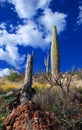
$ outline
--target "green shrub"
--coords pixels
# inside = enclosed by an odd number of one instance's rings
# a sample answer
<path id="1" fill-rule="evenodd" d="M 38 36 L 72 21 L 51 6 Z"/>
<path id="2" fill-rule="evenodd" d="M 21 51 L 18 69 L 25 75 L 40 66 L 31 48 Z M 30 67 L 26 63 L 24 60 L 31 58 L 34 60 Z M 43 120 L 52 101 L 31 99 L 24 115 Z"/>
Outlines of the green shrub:
<path id="1" fill-rule="evenodd" d="M 20 76 L 16 71 L 12 71 L 8 77 L 7 75 L 7 79 L 12 82 L 17 82 L 21 80 L 22 80 L 21 74 Z"/>
<path id="2" fill-rule="evenodd" d="M 78 87 L 77 90 L 81 95 L 82 93 L 82 87 Z"/>
<path id="3" fill-rule="evenodd" d="M 3 125 L 4 119 L 5 119 L 7 115 L 6 106 L 7 105 L 5 99 L 4 98 L 0 96 L 0 130 L 3 130 Z"/>

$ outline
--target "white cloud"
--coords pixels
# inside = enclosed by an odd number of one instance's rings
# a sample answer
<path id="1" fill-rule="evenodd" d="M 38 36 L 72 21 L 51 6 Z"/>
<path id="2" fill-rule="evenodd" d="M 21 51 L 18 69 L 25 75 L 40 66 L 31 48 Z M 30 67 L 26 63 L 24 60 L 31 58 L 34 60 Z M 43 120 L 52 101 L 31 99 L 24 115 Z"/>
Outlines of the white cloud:
<path id="1" fill-rule="evenodd" d="M 23 59 L 24 57 L 20 57 L 19 53 L 18 52 L 17 50 L 19 49 L 17 47 L 11 47 L 11 46 L 9 47 L 8 49 L 6 49 L 6 51 L 3 50 L 2 48 L 0 48 L 0 60 L 3 60 L 10 64 L 10 65 L 14 66 L 16 69 L 19 69 L 20 62 L 23 62 Z M 10 48 L 10 49 L 9 48 Z M 9 50 L 8 50 L 9 49 Z"/>
<path id="2" fill-rule="evenodd" d="M 44 15 L 39 18 L 39 22 L 48 30 L 51 32 L 53 24 L 54 25 L 58 26 L 57 27 L 58 33 L 59 33 L 65 29 L 66 25 L 66 19 L 67 15 L 63 13 L 59 13 L 57 12 L 53 13 L 50 9 L 46 9 L 44 13 Z"/>
<path id="3" fill-rule="evenodd" d="M 40 17 L 38 21 L 39 21 L 39 28 L 38 25 L 32 20 L 30 20 L 23 25 L 18 25 L 16 28 L 16 33 L 9 33 L 6 29 L 5 24 L 1 24 L 0 37 L 1 35 L 0 40 L 0 59 L 3 60 L 7 61 L 10 64 L 16 67 L 19 66 L 19 63 L 23 62 L 24 58 L 24 56 L 21 57 L 18 51 L 18 49 L 17 45 L 27 46 L 29 45 L 35 48 L 38 47 L 45 49 L 50 43 L 51 39 L 51 31 L 52 25 L 56 24 L 55 25 L 57 26 L 58 32 L 59 33 L 65 29 L 66 22 L 65 17 L 66 19 L 66 15 L 62 13 L 54 13 L 49 9 L 47 9 L 44 13 L 44 15 Z M 41 30 L 41 23 L 44 27 L 42 28 L 43 30 L 42 32 Z M 12 28 L 13 30 L 13 27 L 14 26 L 10 25 Z M 43 37 L 45 33 L 45 37 L 43 39 Z M 3 46 L 5 46 L 5 51 L 3 47 Z"/>
<path id="4" fill-rule="evenodd" d="M 77 22 L 78 25 L 82 24 L 82 6 L 79 6 L 79 10 L 80 10 Z"/>
<path id="5" fill-rule="evenodd" d="M 35 0 L 10 0 L 8 1 L 15 5 L 15 9 L 18 14 L 20 18 L 30 18 L 35 15 L 36 10 L 35 9 L 36 4 L 37 0 L 33 1 Z"/>
<path id="6" fill-rule="evenodd" d="M 24 56 L 21 57 L 19 53 L 18 54 L 17 40 L 16 35 L 14 34 L 10 34 L 4 29 L 2 30 L 0 30 L 0 37 L 1 35 L 0 40 L 0 60 L 3 60 L 7 62 L 17 68 L 18 68 L 21 63 L 22 61 L 23 63 L 23 60 Z M 4 47 L 5 45 L 5 49 Z"/>
<path id="7" fill-rule="evenodd" d="M 4 26 L 2 30 L 0 30 L 0 37 L 1 35 L 0 40 L 0 60 L 3 60 L 7 62 L 17 68 L 24 60 L 25 56 L 23 56 L 21 57 L 18 51 L 18 49 L 17 45 L 27 46 L 29 45 L 35 47 L 42 47 L 40 48 L 44 47 L 44 49 L 47 44 L 48 46 L 48 42 L 47 40 L 42 38 L 42 32 L 39 31 L 36 24 L 33 23 L 35 22 L 29 21 L 30 22 L 24 25 L 19 25 L 17 28 L 17 30 L 15 34 L 11 33 L 8 33 L 7 30 L 5 30 Z"/>
<path id="8" fill-rule="evenodd" d="M 6 23 L 1 23 L 0 26 L 0 30 L 6 29 Z"/>
<path id="9" fill-rule="evenodd" d="M 48 8 L 49 5 L 52 0 L 38 0 L 37 8 L 41 8 L 44 9 Z"/>
<path id="10" fill-rule="evenodd" d="M 0 77 L 6 76 L 10 74 L 10 69 L 8 68 L 1 69 L 0 67 Z"/>
<path id="11" fill-rule="evenodd" d="M 8 33 L 7 30 L 3 29 L 4 30 L 0 30 L 0 36 L 1 34 L 0 41 L 0 46 L 2 46 L 6 44 L 6 49 L 9 54 L 10 52 L 10 54 L 13 58 L 14 60 L 15 56 L 13 54 L 13 53 L 16 54 L 17 50 L 16 46 L 18 45 L 16 44 L 20 45 L 27 46 L 29 45 L 35 47 L 42 47 L 40 48 L 44 47 L 49 44 L 47 40 L 43 38 L 43 32 L 39 31 L 37 24 L 36 24 L 32 21 L 27 21 L 29 22 L 24 25 L 20 25 L 18 26 L 15 34 L 13 33 Z"/>
<path id="12" fill-rule="evenodd" d="M 9 25 L 10 29 L 8 33 L 7 29 L 7 25 L 5 23 L 1 23 L 0 26 L 0 60 L 4 60 L 10 64 L 16 67 L 18 66 L 19 68 L 20 63 L 24 60 L 24 56 L 21 57 L 18 51 L 18 49 L 17 45 L 27 46 L 29 45 L 35 48 L 35 47 L 39 47 L 45 49 L 49 44 L 51 40 L 51 35 L 52 25 L 56 25 L 57 27 L 58 33 L 62 32 L 65 28 L 66 24 L 66 19 L 67 15 L 63 13 L 55 12 L 55 13 L 53 12 L 48 8 L 51 1 L 52 0 L 6 0 L 8 1 L 15 5 L 15 10 L 20 18 L 26 18 L 24 24 L 25 25 L 18 25 L 16 28 L 14 27 L 13 27 L 12 23 Z M 38 24 L 33 20 L 33 18 L 37 13 L 37 9 L 39 9 L 39 8 L 43 9 L 43 15 L 39 16 L 40 17 L 36 20 Z M 13 33 L 13 32 L 14 28 L 16 29 L 15 33 Z M 5 50 L 4 48 L 5 45 Z M 12 33 L 10 33 L 11 31 Z"/>
<path id="13" fill-rule="evenodd" d="M 43 36 L 43 32 L 39 31 L 39 29 L 36 24 L 32 21 L 29 21 L 28 23 L 23 26 L 22 25 L 20 26 L 19 27 L 17 31 L 18 40 L 18 44 L 21 44 L 25 46 L 29 45 L 35 47 L 33 48 L 38 47 L 44 48 L 42 47 L 46 48 L 44 47 L 46 46 L 50 43 L 47 43 L 50 41 L 46 41 L 46 37 L 44 40 Z"/>
<path id="14" fill-rule="evenodd" d="M 18 14 L 20 18 L 31 18 L 35 15 L 38 8 L 39 8 L 43 9 L 48 7 L 50 3 L 51 0 L 7 0 L 10 2 L 15 5 L 15 10 Z"/>

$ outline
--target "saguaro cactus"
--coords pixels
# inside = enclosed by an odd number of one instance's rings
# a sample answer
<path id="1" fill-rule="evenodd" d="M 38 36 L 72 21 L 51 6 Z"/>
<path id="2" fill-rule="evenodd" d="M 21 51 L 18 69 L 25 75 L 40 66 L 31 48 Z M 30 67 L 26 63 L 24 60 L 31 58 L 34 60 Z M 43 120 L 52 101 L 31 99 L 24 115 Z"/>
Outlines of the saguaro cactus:
<path id="1" fill-rule="evenodd" d="M 60 65 L 59 52 L 58 42 L 57 33 L 56 26 L 53 26 L 52 29 L 52 38 L 51 51 L 51 69 L 52 77 L 53 77 L 57 76 L 60 71 Z"/>
<path id="2" fill-rule="evenodd" d="M 49 55 L 47 51 L 47 56 L 44 60 L 44 62 L 46 69 L 46 73 L 50 72 L 49 71 Z"/>

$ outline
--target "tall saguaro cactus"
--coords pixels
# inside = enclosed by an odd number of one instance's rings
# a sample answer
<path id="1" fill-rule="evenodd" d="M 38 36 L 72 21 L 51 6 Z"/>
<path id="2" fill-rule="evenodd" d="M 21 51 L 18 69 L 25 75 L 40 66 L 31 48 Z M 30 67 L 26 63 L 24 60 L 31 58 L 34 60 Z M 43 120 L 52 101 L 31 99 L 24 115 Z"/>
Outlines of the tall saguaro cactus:
<path id="1" fill-rule="evenodd" d="M 58 40 L 57 35 L 57 31 L 56 26 L 53 26 L 52 29 L 52 38 L 51 51 L 51 69 L 52 77 L 53 77 L 57 76 L 60 71 L 60 64 L 59 53 Z"/>

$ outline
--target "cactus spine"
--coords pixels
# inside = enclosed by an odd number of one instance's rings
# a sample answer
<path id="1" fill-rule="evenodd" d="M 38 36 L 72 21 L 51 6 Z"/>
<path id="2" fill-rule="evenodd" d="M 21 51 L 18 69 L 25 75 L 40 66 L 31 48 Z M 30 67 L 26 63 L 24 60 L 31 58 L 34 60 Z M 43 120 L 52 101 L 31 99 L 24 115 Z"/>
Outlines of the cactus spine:
<path id="1" fill-rule="evenodd" d="M 59 61 L 60 63 L 59 56 L 59 49 L 58 44 L 57 31 L 56 26 L 53 26 L 52 29 L 52 38 L 51 51 L 51 69 L 52 77 L 53 77 L 57 76 L 60 71 L 60 65 Z"/>

